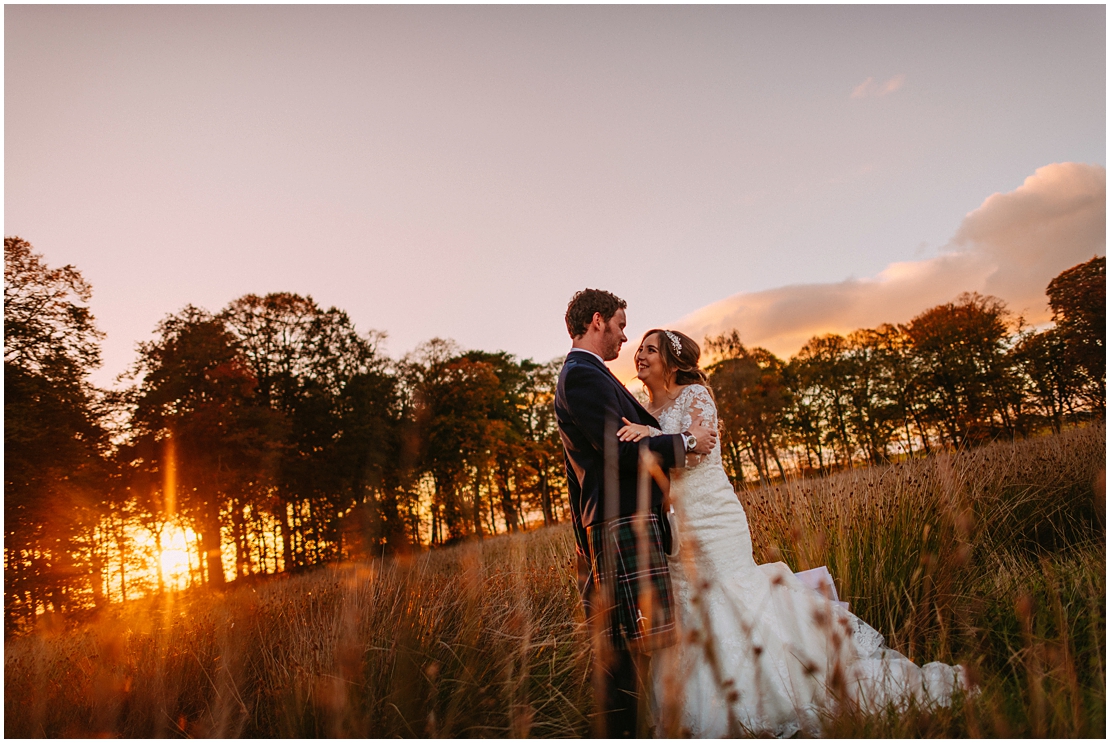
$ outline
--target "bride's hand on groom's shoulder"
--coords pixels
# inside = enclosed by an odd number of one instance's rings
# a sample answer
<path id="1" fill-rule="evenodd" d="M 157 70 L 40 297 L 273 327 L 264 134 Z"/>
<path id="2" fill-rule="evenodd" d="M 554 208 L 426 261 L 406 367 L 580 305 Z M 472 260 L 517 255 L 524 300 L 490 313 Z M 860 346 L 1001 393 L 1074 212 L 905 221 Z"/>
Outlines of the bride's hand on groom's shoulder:
<path id="1" fill-rule="evenodd" d="M 621 428 L 617 432 L 618 439 L 623 442 L 636 442 L 653 435 L 651 427 L 644 425 L 633 423 L 626 418 L 622 417 L 622 421 L 626 424 Z"/>

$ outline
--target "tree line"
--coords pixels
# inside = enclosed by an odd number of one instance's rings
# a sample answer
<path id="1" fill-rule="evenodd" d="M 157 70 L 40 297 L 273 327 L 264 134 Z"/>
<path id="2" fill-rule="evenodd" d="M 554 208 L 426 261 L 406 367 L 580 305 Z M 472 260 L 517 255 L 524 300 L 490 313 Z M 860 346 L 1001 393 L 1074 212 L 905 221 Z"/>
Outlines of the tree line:
<path id="1" fill-rule="evenodd" d="M 74 267 L 50 268 L 27 241 L 12 236 L 5 240 L 5 632 L 27 628 L 45 609 L 78 615 L 117 600 L 165 588 L 157 562 L 175 529 L 189 529 L 190 582 L 212 585 L 493 534 L 566 520 L 565 474 L 552 403 L 561 358 L 542 364 L 501 352 L 465 350 L 448 340 L 432 339 L 398 361 L 383 355 L 381 332 L 358 332 L 346 313 L 293 293 L 242 296 L 218 312 L 190 306 L 164 318 L 139 350 L 123 391 L 97 390 L 88 375 L 99 363 L 100 334 L 87 307 L 92 289 Z M 1044 331 L 1021 328 L 996 298 L 969 295 L 923 313 L 908 324 L 816 338 L 787 363 L 760 348 L 746 348 L 736 332 L 707 340 L 709 371 L 721 414 L 725 459 L 736 485 L 813 473 L 1033 432 L 1104 413 L 1105 259 L 1099 258 L 1060 274 L 1048 288 L 1056 323 Z"/>
<path id="2" fill-rule="evenodd" d="M 820 473 L 864 463 L 876 464 L 941 449 L 975 446 L 1000 437 L 1014 438 L 1105 415 L 1105 257 L 1100 257 L 1062 272 L 1046 289 L 1054 324 L 1044 329 L 1029 328 L 998 298 L 969 293 L 917 315 L 909 323 L 857 330 L 847 335 L 829 334 L 811 338 L 795 356 L 785 362 L 763 348 L 746 348 L 736 331 L 706 340 L 707 352 L 717 360 L 708 367 L 723 428 L 722 455 L 736 485 L 749 479 L 764 482 L 793 473 Z"/>

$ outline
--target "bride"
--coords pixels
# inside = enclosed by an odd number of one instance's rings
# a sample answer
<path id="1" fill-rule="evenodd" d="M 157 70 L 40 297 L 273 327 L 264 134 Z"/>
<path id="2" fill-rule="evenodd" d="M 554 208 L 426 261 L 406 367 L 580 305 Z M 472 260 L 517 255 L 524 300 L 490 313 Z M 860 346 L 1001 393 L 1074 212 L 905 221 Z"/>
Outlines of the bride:
<path id="1" fill-rule="evenodd" d="M 880 634 L 849 611 L 837 598 L 825 568 L 794 575 L 784 563 L 755 564 L 747 517 L 723 468 L 719 442 L 701 462 L 688 462 L 686 470 L 673 470 L 670 498 L 674 512 L 674 545 L 669 561 L 681 638 L 677 646 L 655 651 L 652 666 L 657 731 L 663 734 L 701 737 L 820 734 L 822 718 L 845 702 L 871 712 L 892 704 L 903 708 L 911 698 L 923 705 L 948 705 L 956 688 L 967 688 L 963 667 L 932 663 L 919 668 L 903 655 L 886 647 Z M 650 395 L 649 411 L 657 418 L 663 430 L 628 423 L 617 434 L 623 441 L 637 441 L 644 437 L 687 430 L 695 419 L 716 427 L 716 408 L 704 372 L 699 369 L 700 348 L 690 337 L 676 331 L 654 329 L 646 333 L 635 355 L 637 374 Z"/>

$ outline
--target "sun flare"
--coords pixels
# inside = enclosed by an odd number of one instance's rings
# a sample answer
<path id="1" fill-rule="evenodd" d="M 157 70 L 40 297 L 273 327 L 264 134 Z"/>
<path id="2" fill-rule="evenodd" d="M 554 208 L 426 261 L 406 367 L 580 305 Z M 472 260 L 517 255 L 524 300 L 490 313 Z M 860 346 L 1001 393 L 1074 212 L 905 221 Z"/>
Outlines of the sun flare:
<path id="1" fill-rule="evenodd" d="M 149 580 L 156 581 L 159 577 L 166 588 L 172 590 L 179 590 L 187 587 L 192 563 L 189 545 L 195 543 L 197 537 L 190 528 L 172 527 L 163 532 L 160 544 L 154 535 L 144 530 L 136 530 L 132 537 L 134 545 L 148 556 L 144 566 L 139 572 L 147 575 Z"/>
<path id="2" fill-rule="evenodd" d="M 190 566 L 188 553 L 186 551 L 177 549 L 168 549 L 161 552 L 160 565 L 164 580 L 169 583 L 182 576 L 188 572 Z"/>
<path id="3" fill-rule="evenodd" d="M 196 539 L 191 529 L 176 528 L 163 538 L 162 549 L 159 559 L 159 564 L 165 584 L 172 588 L 184 588 L 187 583 L 191 564 L 188 545 Z"/>

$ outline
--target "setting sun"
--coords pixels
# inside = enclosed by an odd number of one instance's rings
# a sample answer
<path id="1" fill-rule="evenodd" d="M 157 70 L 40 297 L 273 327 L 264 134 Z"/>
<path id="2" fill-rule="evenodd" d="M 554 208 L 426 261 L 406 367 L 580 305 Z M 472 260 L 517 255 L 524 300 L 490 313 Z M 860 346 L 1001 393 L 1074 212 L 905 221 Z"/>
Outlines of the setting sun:
<path id="1" fill-rule="evenodd" d="M 189 569 L 189 564 L 188 553 L 183 550 L 172 549 L 162 551 L 160 562 L 163 578 L 167 583 L 173 583 L 185 576 Z"/>
<path id="2" fill-rule="evenodd" d="M 190 566 L 190 560 L 188 545 L 196 539 L 191 529 L 176 528 L 163 541 L 163 547 L 159 560 L 163 580 L 167 586 L 178 589 L 184 588 L 187 583 Z"/>
<path id="3" fill-rule="evenodd" d="M 178 590 L 188 587 L 190 570 L 192 566 L 189 549 L 189 545 L 195 543 L 196 536 L 191 529 L 174 526 L 163 532 L 160 550 L 157 538 L 149 532 L 137 530 L 132 535 L 135 545 L 148 555 L 144 566 L 139 572 L 146 575 L 150 581 L 157 580 L 159 569 L 161 580 L 167 589 Z"/>

